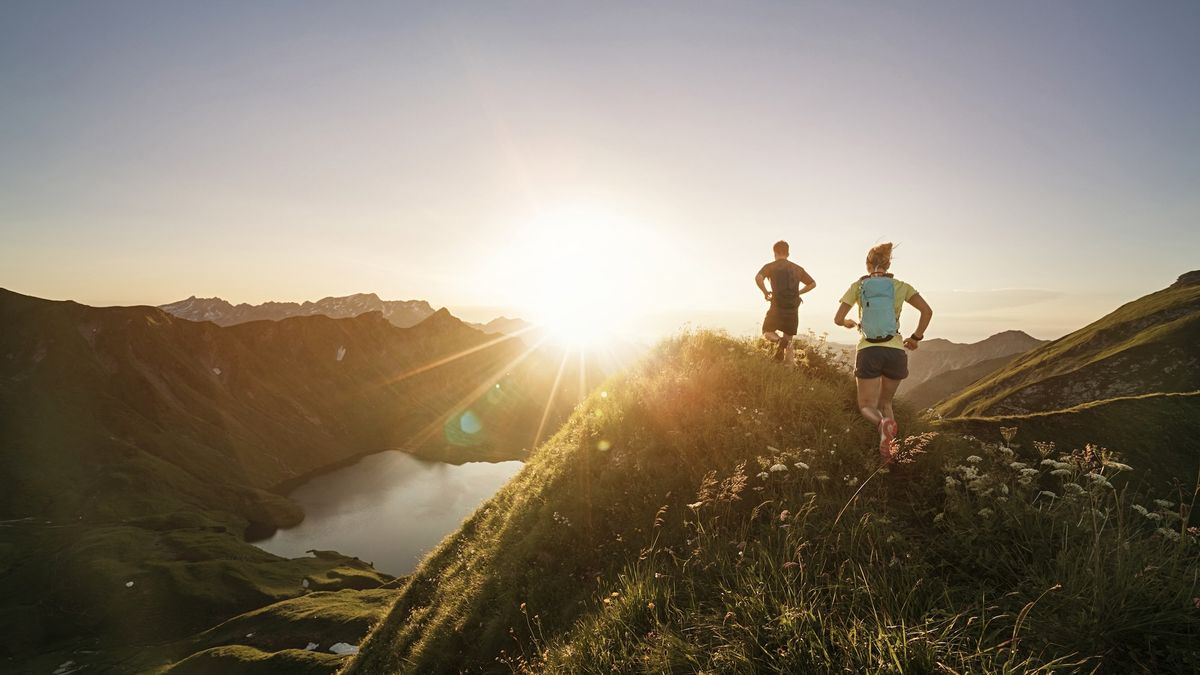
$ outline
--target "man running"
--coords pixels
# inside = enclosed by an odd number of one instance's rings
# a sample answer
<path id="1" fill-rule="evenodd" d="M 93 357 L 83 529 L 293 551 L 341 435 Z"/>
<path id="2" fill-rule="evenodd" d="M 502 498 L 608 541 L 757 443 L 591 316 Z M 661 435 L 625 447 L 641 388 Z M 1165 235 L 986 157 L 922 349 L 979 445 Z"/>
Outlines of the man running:
<path id="1" fill-rule="evenodd" d="M 755 281 L 764 298 L 771 303 L 762 326 L 763 337 L 776 345 L 775 360 L 791 362 L 794 351 L 793 341 L 798 329 L 798 310 L 802 300 L 800 296 L 816 288 L 816 282 L 802 267 L 788 260 L 789 254 L 789 244 L 782 240 L 775 243 L 773 247 L 775 259 L 762 267 L 756 276 Z M 766 279 L 770 279 L 770 290 L 763 284 Z"/>

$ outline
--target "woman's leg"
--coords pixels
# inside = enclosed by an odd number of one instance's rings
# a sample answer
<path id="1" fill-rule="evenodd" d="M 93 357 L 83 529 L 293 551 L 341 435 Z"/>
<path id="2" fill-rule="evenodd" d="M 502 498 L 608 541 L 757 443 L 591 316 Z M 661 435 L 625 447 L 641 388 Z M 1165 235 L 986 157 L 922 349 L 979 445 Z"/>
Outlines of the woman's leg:
<path id="1" fill-rule="evenodd" d="M 881 383 L 886 378 L 877 377 L 869 379 L 856 378 L 858 405 L 861 413 L 864 417 L 875 425 L 879 425 L 884 416 L 880 409 L 881 389 Z"/>
<path id="2" fill-rule="evenodd" d="M 879 410 L 884 418 L 890 418 L 894 419 L 893 400 L 901 381 L 882 376 L 881 378 L 879 405 Z"/>

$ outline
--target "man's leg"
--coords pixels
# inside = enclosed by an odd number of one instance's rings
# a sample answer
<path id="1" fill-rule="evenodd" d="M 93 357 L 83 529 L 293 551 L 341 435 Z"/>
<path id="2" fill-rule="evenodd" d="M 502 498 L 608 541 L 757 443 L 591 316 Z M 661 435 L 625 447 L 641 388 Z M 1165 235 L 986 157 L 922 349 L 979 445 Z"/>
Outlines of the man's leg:
<path id="1" fill-rule="evenodd" d="M 775 331 L 764 331 L 762 334 L 763 338 L 773 343 L 779 342 L 780 338 L 779 334 Z"/>
<path id="2" fill-rule="evenodd" d="M 881 393 L 881 376 L 869 379 L 856 378 L 858 404 L 861 414 L 874 425 L 878 426 L 884 416 L 879 408 Z"/>
<path id="3" fill-rule="evenodd" d="M 795 362 L 795 336 L 791 335 L 785 334 L 781 342 L 786 341 L 786 346 L 784 352 L 784 358 L 785 362 L 791 364 Z"/>

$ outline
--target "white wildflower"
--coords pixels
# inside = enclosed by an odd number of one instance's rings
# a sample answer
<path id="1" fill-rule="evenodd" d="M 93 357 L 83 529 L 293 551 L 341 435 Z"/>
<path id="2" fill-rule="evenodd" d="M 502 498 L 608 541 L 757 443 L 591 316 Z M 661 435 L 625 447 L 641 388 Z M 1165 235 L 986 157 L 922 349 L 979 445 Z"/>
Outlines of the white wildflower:
<path id="1" fill-rule="evenodd" d="M 1085 493 L 1085 491 L 1081 486 L 1076 483 L 1066 483 L 1063 487 L 1065 493 L 1069 493 L 1072 495 L 1081 495 Z"/>
<path id="2" fill-rule="evenodd" d="M 1158 499 L 1154 499 L 1154 503 L 1161 508 L 1166 509 L 1172 508 L 1174 505 L 1174 503 L 1166 500 Z"/>
<path id="3" fill-rule="evenodd" d="M 807 470 L 810 468 L 809 465 L 803 462 L 797 462 L 793 465 L 797 468 L 803 470 Z"/>
<path id="4" fill-rule="evenodd" d="M 1050 472 L 1050 475 L 1055 476 L 1064 477 L 1068 477 L 1072 475 L 1072 471 L 1065 469 L 1055 469 Z"/>
<path id="5" fill-rule="evenodd" d="M 768 473 L 764 471 L 765 472 L 761 472 L 756 476 L 760 479 L 766 479 L 770 476 L 769 475 Z"/>
<path id="6" fill-rule="evenodd" d="M 1040 471 L 1038 469 L 1030 468 L 1025 468 L 1020 471 L 1020 474 L 1025 477 L 1031 477 L 1039 475 Z"/>
<path id="7" fill-rule="evenodd" d="M 944 512 L 938 512 L 934 517 L 933 522 L 936 523 L 942 522 L 944 520 L 945 514 Z"/>
<path id="8" fill-rule="evenodd" d="M 1009 493 L 1009 489 L 1007 485 L 1003 484 L 999 486 L 1000 493 L 1004 495 L 1008 495 Z"/>
<path id="9" fill-rule="evenodd" d="M 980 509 L 977 513 L 980 517 L 987 518 L 991 517 L 993 515 L 993 511 L 989 508 L 984 508 Z"/>
<path id="10" fill-rule="evenodd" d="M 1041 460 L 1040 464 L 1046 466 L 1055 466 L 1059 463 L 1053 459 L 1048 458 Z"/>
<path id="11" fill-rule="evenodd" d="M 1178 541 L 1180 538 L 1180 532 L 1167 528 L 1158 528 L 1155 532 L 1170 541 Z"/>
<path id="12" fill-rule="evenodd" d="M 1137 504 L 1133 504 L 1131 508 L 1136 512 L 1143 516 L 1149 515 L 1147 509 Z"/>
<path id="13" fill-rule="evenodd" d="M 1026 469 L 1027 465 L 1022 462 L 1014 461 L 1009 464 L 1009 467 L 1014 470 L 1019 470 Z"/>
<path id="14" fill-rule="evenodd" d="M 967 462 L 975 464 L 982 462 L 982 457 L 975 455 L 971 455 L 966 458 Z"/>
<path id="15" fill-rule="evenodd" d="M 776 463 L 769 468 L 769 471 L 773 473 L 784 472 L 788 470 L 787 466 L 782 463 Z"/>
<path id="16" fill-rule="evenodd" d="M 1145 516 L 1148 519 L 1154 522 L 1160 522 L 1162 519 L 1162 515 L 1158 513 L 1146 513 Z"/>
<path id="17" fill-rule="evenodd" d="M 1108 480 L 1103 476 L 1099 474 L 1092 473 L 1087 475 L 1092 481 L 1094 485 L 1102 487 L 1112 487 Z"/>
<path id="18" fill-rule="evenodd" d="M 848 486 L 853 487 L 857 485 L 859 481 L 858 477 L 851 476 L 847 476 L 843 478 Z"/>
<path id="19" fill-rule="evenodd" d="M 945 476 L 945 487 L 948 489 L 952 489 L 956 487 L 960 484 L 958 480 L 950 476 Z"/>
<path id="20" fill-rule="evenodd" d="M 1131 471 L 1133 470 L 1131 466 L 1126 464 L 1110 460 L 1103 463 L 1107 467 L 1112 468 L 1118 471 Z"/>

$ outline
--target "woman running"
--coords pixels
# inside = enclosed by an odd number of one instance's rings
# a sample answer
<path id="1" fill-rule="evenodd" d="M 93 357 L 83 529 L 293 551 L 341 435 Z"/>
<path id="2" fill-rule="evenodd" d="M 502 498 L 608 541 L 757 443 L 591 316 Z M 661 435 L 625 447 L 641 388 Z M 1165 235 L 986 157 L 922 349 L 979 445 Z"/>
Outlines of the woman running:
<path id="1" fill-rule="evenodd" d="M 837 325 L 852 329 L 858 327 L 862 336 L 857 347 L 855 370 L 858 405 L 862 415 L 878 427 L 880 434 L 880 456 L 885 463 L 891 461 L 894 441 L 898 433 L 892 403 L 901 381 L 908 376 L 907 350 L 917 350 L 934 313 L 929 305 L 910 284 L 896 279 L 888 271 L 891 264 L 893 244 L 889 242 L 872 247 L 866 257 L 867 275 L 854 282 L 843 296 L 834 320 Z M 902 338 L 899 327 L 899 318 L 905 301 L 921 312 L 916 331 L 907 338 Z M 854 305 L 859 306 L 859 322 L 847 318 L 847 314 Z"/>

